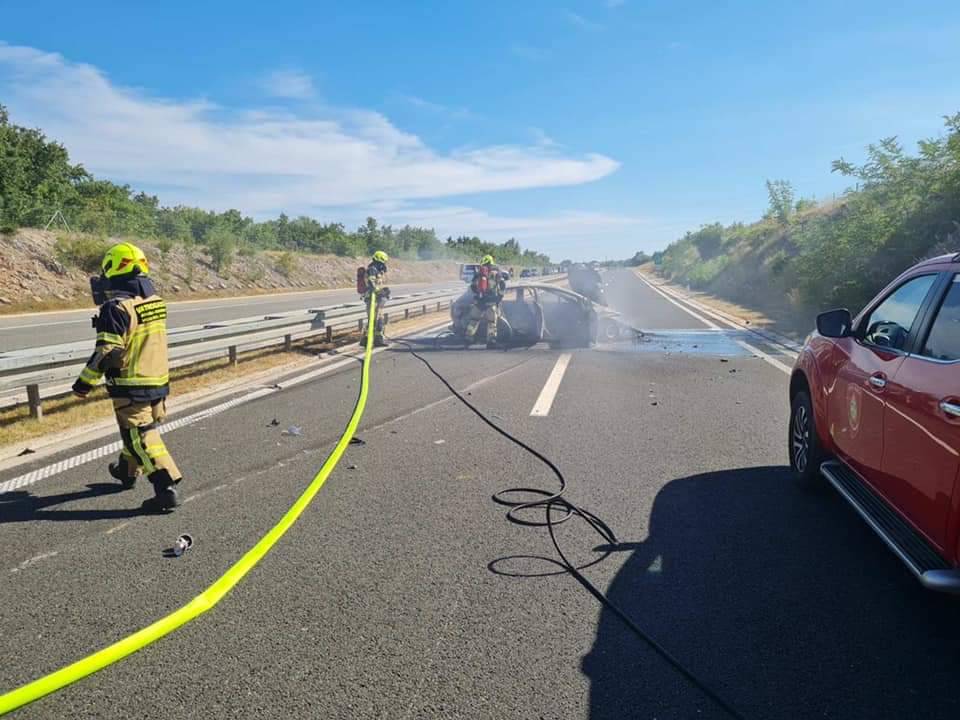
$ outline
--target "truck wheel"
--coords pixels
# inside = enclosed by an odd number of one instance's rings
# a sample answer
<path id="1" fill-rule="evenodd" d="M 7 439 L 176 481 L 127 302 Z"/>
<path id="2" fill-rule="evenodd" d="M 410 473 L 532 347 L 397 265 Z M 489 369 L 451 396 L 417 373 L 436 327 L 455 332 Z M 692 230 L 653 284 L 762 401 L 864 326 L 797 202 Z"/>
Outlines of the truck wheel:
<path id="1" fill-rule="evenodd" d="M 791 467 L 800 485 L 807 487 L 813 487 L 821 484 L 820 466 L 826 458 L 821 447 L 815 424 L 815 418 L 809 394 L 804 389 L 794 395 L 791 404 L 791 415 L 788 434 L 788 450 Z"/>

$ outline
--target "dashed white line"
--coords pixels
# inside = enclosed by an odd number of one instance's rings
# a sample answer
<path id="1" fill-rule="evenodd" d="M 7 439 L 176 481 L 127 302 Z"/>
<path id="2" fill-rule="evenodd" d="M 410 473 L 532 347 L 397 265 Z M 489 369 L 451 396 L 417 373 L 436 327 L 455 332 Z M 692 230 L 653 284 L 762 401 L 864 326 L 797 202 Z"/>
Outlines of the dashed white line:
<path id="1" fill-rule="evenodd" d="M 50 558 L 58 555 L 58 551 L 52 551 L 48 552 L 42 553 L 21 562 L 17 567 L 9 569 L 11 573 L 21 571 L 34 564 L 42 560 Z"/>
<path id="2" fill-rule="evenodd" d="M 572 356 L 570 353 L 564 353 L 559 357 L 530 413 L 531 416 L 540 417 L 546 417 L 550 411 L 556 395 Z"/>

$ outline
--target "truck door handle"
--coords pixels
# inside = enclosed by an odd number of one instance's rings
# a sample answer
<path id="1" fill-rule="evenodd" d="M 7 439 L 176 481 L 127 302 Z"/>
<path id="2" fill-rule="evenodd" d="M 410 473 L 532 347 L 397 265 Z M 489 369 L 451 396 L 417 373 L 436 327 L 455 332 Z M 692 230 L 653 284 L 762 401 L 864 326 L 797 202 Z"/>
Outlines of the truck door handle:
<path id="1" fill-rule="evenodd" d="M 940 402 L 940 407 L 943 412 L 948 415 L 955 417 L 960 417 L 960 404 L 955 403 L 944 400 Z"/>
<path id="2" fill-rule="evenodd" d="M 887 382 L 885 378 L 881 375 L 874 375 L 869 378 L 870 384 L 874 387 L 878 389 L 882 389 L 886 387 Z"/>

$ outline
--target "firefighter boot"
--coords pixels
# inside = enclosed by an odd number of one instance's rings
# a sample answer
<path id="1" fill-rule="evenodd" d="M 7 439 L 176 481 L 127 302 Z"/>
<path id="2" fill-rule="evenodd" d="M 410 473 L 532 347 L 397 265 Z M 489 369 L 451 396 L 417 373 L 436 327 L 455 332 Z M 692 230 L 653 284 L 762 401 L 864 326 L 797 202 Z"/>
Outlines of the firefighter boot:
<path id="1" fill-rule="evenodd" d="M 124 489 L 129 489 L 133 487 L 139 474 L 137 473 L 133 474 L 132 476 L 128 474 L 128 469 L 126 463 L 116 462 L 108 464 L 108 471 L 111 476 L 121 482 Z"/>
<path id="2" fill-rule="evenodd" d="M 163 512 L 170 511 L 181 504 L 175 486 L 179 479 L 174 481 L 167 470 L 158 470 L 147 476 L 154 488 L 155 496 L 143 502 L 143 507 L 148 510 L 156 512 Z"/>

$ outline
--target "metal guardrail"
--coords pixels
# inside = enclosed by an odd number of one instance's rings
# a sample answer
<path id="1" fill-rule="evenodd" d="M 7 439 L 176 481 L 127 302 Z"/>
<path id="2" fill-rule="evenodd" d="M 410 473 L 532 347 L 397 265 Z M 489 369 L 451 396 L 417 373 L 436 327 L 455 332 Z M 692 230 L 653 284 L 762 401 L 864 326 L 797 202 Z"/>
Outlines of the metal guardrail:
<path id="1" fill-rule="evenodd" d="M 223 356 L 225 351 L 231 363 L 236 364 L 239 351 L 282 345 L 284 350 L 290 350 L 294 341 L 322 335 L 328 342 L 344 332 L 362 328 L 366 318 L 365 304 L 360 301 L 349 303 L 226 321 L 173 328 L 167 332 L 171 368 Z M 42 398 L 64 393 L 63 387 L 51 390 L 51 386 L 73 380 L 80 371 L 92 351 L 92 340 L 41 347 L 0 352 L 0 397 L 26 390 L 31 417 L 42 418 Z M 413 293 L 391 298 L 383 310 L 388 320 L 441 311 L 463 293 L 462 289 Z"/>

